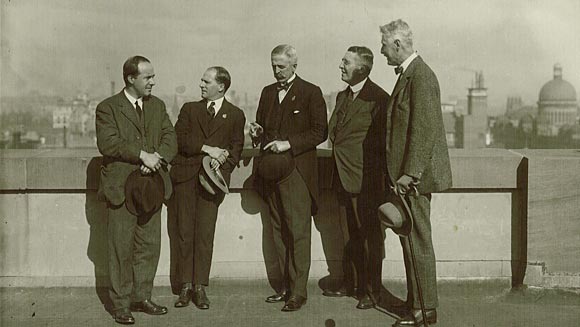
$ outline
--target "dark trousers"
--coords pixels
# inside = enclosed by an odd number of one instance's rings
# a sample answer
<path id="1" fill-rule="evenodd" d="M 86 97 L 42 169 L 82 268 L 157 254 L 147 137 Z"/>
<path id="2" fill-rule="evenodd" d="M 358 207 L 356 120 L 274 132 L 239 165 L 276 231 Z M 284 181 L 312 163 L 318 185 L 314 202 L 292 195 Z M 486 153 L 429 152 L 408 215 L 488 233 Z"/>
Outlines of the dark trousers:
<path id="1" fill-rule="evenodd" d="M 109 271 L 111 286 L 109 293 L 114 310 L 128 308 L 130 303 L 150 299 L 160 254 L 160 223 L 161 210 L 154 215 L 144 226 L 137 223 L 137 216 L 132 215 L 124 204 L 117 207 L 108 206 L 108 235 L 109 257 Z"/>
<path id="2" fill-rule="evenodd" d="M 311 197 L 308 189 L 302 177 L 295 168 L 290 176 L 276 184 L 273 191 L 268 193 L 265 199 L 270 209 L 273 237 L 280 264 L 280 272 L 283 272 L 284 276 L 280 276 L 280 280 L 285 280 L 284 285 L 292 294 L 307 297 L 307 284 L 310 266 L 311 256 Z"/>
<path id="3" fill-rule="evenodd" d="M 188 181 L 174 185 L 174 197 L 172 201 L 177 217 L 177 230 L 179 258 L 178 267 L 178 277 L 181 283 L 190 283 L 208 285 L 212 258 L 213 254 L 213 245 L 218 211 L 218 207 L 224 199 L 224 194 L 211 195 L 201 188 L 197 179 L 195 178 Z"/>
<path id="4" fill-rule="evenodd" d="M 348 235 L 344 249 L 343 266 L 346 284 L 354 283 L 357 289 L 357 295 L 361 296 L 366 294 L 373 295 L 375 299 L 379 298 L 382 282 L 382 263 L 384 255 L 384 234 L 376 213 L 376 209 L 372 206 L 365 195 L 348 193 L 342 189 L 338 191 L 339 210 L 341 217 L 340 222 L 346 222 L 347 225 Z"/>
<path id="5" fill-rule="evenodd" d="M 430 211 L 430 206 L 431 194 L 427 194 L 416 197 L 409 197 L 410 208 L 413 214 L 414 224 L 411 235 L 417 266 L 416 267 L 421 285 L 424 302 L 427 309 L 433 309 L 438 306 L 438 302 L 436 274 L 436 263 L 431 234 Z M 404 261 L 406 270 L 407 288 L 407 302 L 412 305 L 414 309 L 420 309 L 418 292 L 410 254 L 409 244 L 407 238 L 400 238 L 403 247 Z"/>

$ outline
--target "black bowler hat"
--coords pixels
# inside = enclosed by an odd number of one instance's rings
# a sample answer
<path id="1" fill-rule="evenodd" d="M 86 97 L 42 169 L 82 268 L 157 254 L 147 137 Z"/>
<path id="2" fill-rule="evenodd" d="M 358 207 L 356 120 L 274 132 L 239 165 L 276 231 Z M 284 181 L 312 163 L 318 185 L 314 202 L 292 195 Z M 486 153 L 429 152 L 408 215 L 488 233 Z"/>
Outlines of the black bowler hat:
<path id="1" fill-rule="evenodd" d="M 202 160 L 202 168 L 199 174 L 199 181 L 203 188 L 209 193 L 213 195 L 217 194 L 219 191 L 228 194 L 229 190 L 226 182 L 224 178 L 219 169 L 215 169 L 215 170 L 211 168 L 211 157 L 205 156 Z"/>
<path id="2" fill-rule="evenodd" d="M 138 217 L 138 224 L 143 225 L 147 223 L 155 213 L 161 209 L 164 200 L 166 189 L 164 179 L 159 172 L 143 175 L 138 168 L 132 172 L 128 177 L 125 184 L 125 204 L 128 211 L 132 214 Z"/>
<path id="3" fill-rule="evenodd" d="M 413 219 L 411 210 L 407 201 L 402 194 L 396 191 L 392 191 L 387 197 L 387 201 L 378 207 L 378 211 L 379 215 L 379 219 L 384 226 L 391 229 L 400 236 L 407 236 L 411 233 L 413 226 Z"/>
<path id="4" fill-rule="evenodd" d="M 259 159 L 257 170 L 258 175 L 267 180 L 272 181 L 279 181 L 289 176 L 294 169 L 295 165 L 294 160 L 290 151 L 286 151 L 281 153 L 274 153 L 269 151 L 263 153 Z"/>

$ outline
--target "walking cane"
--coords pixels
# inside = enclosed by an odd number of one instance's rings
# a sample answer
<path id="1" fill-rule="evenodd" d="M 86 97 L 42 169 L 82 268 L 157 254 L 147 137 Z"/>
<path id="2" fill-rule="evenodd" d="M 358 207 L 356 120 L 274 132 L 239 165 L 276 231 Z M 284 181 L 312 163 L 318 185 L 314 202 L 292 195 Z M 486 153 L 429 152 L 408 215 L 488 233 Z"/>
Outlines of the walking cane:
<path id="1" fill-rule="evenodd" d="M 420 280 L 417 270 L 416 258 L 415 257 L 411 232 L 409 235 L 405 237 L 409 243 L 409 247 L 410 251 L 413 270 L 416 283 L 417 287 L 417 291 L 419 298 L 420 307 L 423 320 L 423 326 L 428 327 L 427 316 L 426 318 L 426 313 Z M 405 197 L 405 193 L 401 193 L 396 187 L 395 192 L 401 197 L 402 201 L 406 201 Z M 418 191 L 415 185 L 411 186 L 415 197 L 419 195 Z M 412 210 L 408 210 L 409 214 L 409 218 L 414 222 L 413 214 Z M 414 226 L 414 223 L 413 224 L 410 226 Z"/>
<path id="2" fill-rule="evenodd" d="M 413 215 L 405 196 L 410 196 L 414 193 L 415 197 L 419 195 L 416 184 L 411 184 L 411 192 L 407 194 L 399 189 L 393 181 L 389 179 L 389 187 L 393 193 L 387 196 L 387 201 L 379 207 L 380 217 L 381 221 L 387 228 L 391 228 L 398 235 L 408 241 L 414 278 L 417 286 L 417 290 L 423 321 L 423 325 L 427 327 L 428 325 L 420 280 L 417 270 L 417 266 L 411 234 L 413 229 L 414 221 Z M 408 225 L 405 225 L 406 216 L 408 219 Z M 397 231 L 401 228 L 400 232 Z"/>

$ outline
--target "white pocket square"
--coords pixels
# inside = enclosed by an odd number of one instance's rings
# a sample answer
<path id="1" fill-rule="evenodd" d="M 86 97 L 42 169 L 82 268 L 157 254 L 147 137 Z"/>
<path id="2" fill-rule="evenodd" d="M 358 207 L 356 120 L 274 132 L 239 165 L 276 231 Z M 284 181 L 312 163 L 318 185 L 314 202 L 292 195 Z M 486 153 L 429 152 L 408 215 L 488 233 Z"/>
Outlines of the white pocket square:
<path id="1" fill-rule="evenodd" d="M 294 109 L 293 114 L 297 114 L 301 112 L 299 110 L 295 110 Z"/>

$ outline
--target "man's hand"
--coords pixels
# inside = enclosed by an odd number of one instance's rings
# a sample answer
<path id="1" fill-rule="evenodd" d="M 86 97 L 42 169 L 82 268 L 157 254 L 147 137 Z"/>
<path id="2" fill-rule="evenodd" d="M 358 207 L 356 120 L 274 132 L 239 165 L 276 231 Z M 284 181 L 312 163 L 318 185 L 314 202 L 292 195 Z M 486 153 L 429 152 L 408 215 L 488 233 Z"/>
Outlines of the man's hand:
<path id="1" fill-rule="evenodd" d="M 213 170 L 217 170 L 221 166 L 220 162 L 216 159 L 212 158 L 210 164 L 211 169 Z"/>
<path id="2" fill-rule="evenodd" d="M 291 147 L 289 141 L 282 141 L 276 140 L 267 144 L 264 148 L 264 150 L 269 150 L 275 153 L 281 153 L 286 151 L 290 149 Z"/>
<path id="3" fill-rule="evenodd" d="M 205 145 L 203 145 L 201 150 L 209 155 L 210 157 L 219 161 L 221 156 L 228 152 L 227 151 L 218 147 L 214 147 Z"/>
<path id="4" fill-rule="evenodd" d="M 416 183 L 415 179 L 411 176 L 407 175 L 403 175 L 396 182 L 399 193 L 404 194 L 408 193 L 412 186 L 416 185 Z"/>
<path id="5" fill-rule="evenodd" d="M 251 122 L 249 128 L 249 134 L 252 138 L 256 138 L 261 136 L 263 132 L 263 127 L 256 122 Z"/>
<path id="6" fill-rule="evenodd" d="M 141 165 L 140 168 L 140 170 L 143 175 L 147 175 L 153 172 L 151 171 L 153 170 L 151 170 L 144 165 Z"/>
<path id="7" fill-rule="evenodd" d="M 229 152 L 226 150 L 224 150 L 220 156 L 217 159 L 213 158 L 211 159 L 210 166 L 212 169 L 216 170 L 222 165 L 225 163 L 229 155 Z"/>
<path id="8" fill-rule="evenodd" d="M 140 151 L 140 158 L 143 163 L 144 166 L 153 172 L 159 170 L 161 167 L 161 159 L 159 155 L 154 153 L 148 153 L 144 151 Z"/>

